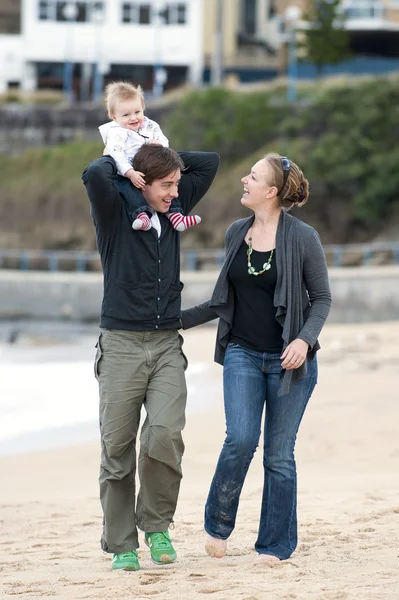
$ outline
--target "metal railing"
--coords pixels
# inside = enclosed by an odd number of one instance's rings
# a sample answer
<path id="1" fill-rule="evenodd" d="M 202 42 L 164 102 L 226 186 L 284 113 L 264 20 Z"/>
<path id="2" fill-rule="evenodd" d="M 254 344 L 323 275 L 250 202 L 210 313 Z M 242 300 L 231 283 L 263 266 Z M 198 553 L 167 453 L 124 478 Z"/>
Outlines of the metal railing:
<path id="1" fill-rule="evenodd" d="M 399 264 L 399 242 L 375 242 L 374 243 L 331 245 L 325 245 L 324 248 L 328 265 L 336 267 L 377 265 L 384 264 L 388 265 Z"/>
<path id="2" fill-rule="evenodd" d="M 96 251 L 39 250 L 0 249 L 0 269 L 15 269 L 23 271 L 37 270 L 41 271 L 60 272 L 72 271 L 81 272 L 97 272 L 101 271 L 100 257 Z M 399 242 L 380 242 L 365 244 L 324 245 L 328 266 L 345 267 L 378 264 L 399 264 Z M 181 249 L 181 264 L 182 270 L 194 271 L 211 270 L 218 270 L 222 266 L 224 258 L 224 249 L 199 249 L 191 250 Z"/>

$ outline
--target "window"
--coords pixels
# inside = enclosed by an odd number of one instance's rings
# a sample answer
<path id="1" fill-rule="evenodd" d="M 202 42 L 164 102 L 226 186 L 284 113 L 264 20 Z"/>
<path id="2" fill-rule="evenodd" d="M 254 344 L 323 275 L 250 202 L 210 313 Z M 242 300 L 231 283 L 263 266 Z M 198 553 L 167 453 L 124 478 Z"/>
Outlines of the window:
<path id="1" fill-rule="evenodd" d="M 155 15 L 153 7 L 150 3 L 130 2 L 123 2 L 121 5 L 121 19 L 123 23 L 132 23 L 146 25 L 151 24 L 154 20 Z M 161 23 L 167 25 L 185 24 L 187 21 L 187 4 L 182 2 L 178 3 L 167 2 L 163 4 L 160 2 L 158 16 Z"/>
<path id="2" fill-rule="evenodd" d="M 39 78 L 45 78 L 62 79 L 63 75 L 64 65 L 63 63 L 39 62 L 36 65 L 36 73 Z"/>
<path id="3" fill-rule="evenodd" d="M 186 22 L 186 5 L 184 4 L 178 4 L 177 9 L 177 23 L 180 24 L 185 24 Z"/>
<path id="4" fill-rule="evenodd" d="M 151 20 L 151 10 L 150 5 L 145 5 L 141 4 L 139 8 L 139 23 L 142 24 L 150 24 Z"/>
<path id="5" fill-rule="evenodd" d="M 131 5 L 128 3 L 123 3 L 122 8 L 122 22 L 125 23 L 129 23 L 131 20 Z"/>
<path id="6" fill-rule="evenodd" d="M 56 1 L 56 20 L 61 22 L 66 21 L 83 22 L 87 21 L 87 2 L 78 2 Z"/>
<path id="7" fill-rule="evenodd" d="M 90 15 L 89 17 L 90 21 L 98 23 L 104 21 L 105 16 L 104 3 L 102 2 L 93 2 L 90 7 Z"/>
<path id="8" fill-rule="evenodd" d="M 254 35 L 256 31 L 256 4 L 255 0 L 245 0 L 242 6 L 242 16 L 243 32 L 250 35 Z"/>
<path id="9" fill-rule="evenodd" d="M 40 1 L 39 4 L 39 20 L 46 20 L 50 19 L 50 8 L 49 4 L 51 4 L 47 1 Z"/>
<path id="10" fill-rule="evenodd" d="M 268 1 L 266 4 L 266 14 L 265 18 L 267 21 L 274 18 L 278 15 L 278 13 L 276 5 L 276 0 L 270 0 L 270 4 Z"/>
<path id="11" fill-rule="evenodd" d="M 88 2 L 68 0 L 40 0 L 38 4 L 38 14 L 39 20 L 50 20 L 62 22 L 69 21 L 78 22 L 83 22 L 94 21 L 104 10 L 104 2 L 96 2 L 92 1 Z"/>
<path id="12" fill-rule="evenodd" d="M 122 3 L 122 22 L 127 23 L 143 24 L 146 25 L 151 23 L 152 13 L 151 9 L 151 5 L 147 3 L 127 2 Z"/>
<path id="13" fill-rule="evenodd" d="M 384 7 L 381 3 L 373 1 L 360 1 L 352 0 L 344 4 L 344 13 L 347 19 L 371 19 L 375 18 L 379 19 L 383 17 Z"/>
<path id="14" fill-rule="evenodd" d="M 160 11 L 160 16 L 164 24 L 169 24 L 173 25 L 178 24 L 185 24 L 187 21 L 187 10 L 186 4 L 182 3 L 167 3 L 164 9 Z"/>
<path id="15" fill-rule="evenodd" d="M 165 8 L 159 11 L 159 17 L 161 21 L 161 23 L 166 24 L 170 24 L 170 8 L 171 7 L 167 6 Z"/>

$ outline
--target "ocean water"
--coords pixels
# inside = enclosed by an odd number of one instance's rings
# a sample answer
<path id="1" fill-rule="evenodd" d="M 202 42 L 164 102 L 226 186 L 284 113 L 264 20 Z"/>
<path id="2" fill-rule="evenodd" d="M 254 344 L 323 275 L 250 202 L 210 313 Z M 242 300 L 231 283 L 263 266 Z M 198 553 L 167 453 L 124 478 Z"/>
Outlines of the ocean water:
<path id="1" fill-rule="evenodd" d="M 93 371 L 96 337 L 88 334 L 78 339 L 54 341 L 24 337 L 17 343 L 0 343 L 0 451 L 2 455 L 36 450 L 99 439 L 98 424 L 98 387 Z M 191 413 L 202 410 L 210 395 L 204 387 L 204 373 L 207 367 L 206 363 L 190 363 L 186 373 L 188 389 L 188 398 L 187 412 Z"/>

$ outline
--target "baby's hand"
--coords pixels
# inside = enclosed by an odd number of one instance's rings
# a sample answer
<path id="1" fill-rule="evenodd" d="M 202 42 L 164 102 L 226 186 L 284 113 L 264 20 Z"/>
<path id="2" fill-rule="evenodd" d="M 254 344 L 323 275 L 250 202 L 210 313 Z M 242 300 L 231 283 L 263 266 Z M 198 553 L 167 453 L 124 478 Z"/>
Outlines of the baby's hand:
<path id="1" fill-rule="evenodd" d="M 139 189 L 143 189 L 145 185 L 145 175 L 141 172 L 133 170 L 131 171 L 134 171 L 130 174 L 129 172 L 129 177 L 132 183 Z"/>
<path id="2" fill-rule="evenodd" d="M 152 139 L 148 141 L 148 144 L 155 145 L 161 145 L 161 144 L 158 140 Z"/>

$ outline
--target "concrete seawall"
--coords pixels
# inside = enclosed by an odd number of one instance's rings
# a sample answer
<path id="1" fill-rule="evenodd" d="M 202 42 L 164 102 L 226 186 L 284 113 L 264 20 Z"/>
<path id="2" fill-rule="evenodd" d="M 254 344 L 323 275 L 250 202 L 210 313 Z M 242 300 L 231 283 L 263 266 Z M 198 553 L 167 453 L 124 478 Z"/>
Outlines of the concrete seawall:
<path id="1" fill-rule="evenodd" d="M 21 319 L 50 320 L 80 322 L 98 322 L 102 295 L 102 275 L 95 273 L 71 273 L 27 272 L 4 270 L 0 272 L 0 320 Z M 336 323 L 378 321 L 399 319 L 399 266 L 378 266 L 380 267 L 333 268 L 329 270 L 333 300 L 333 304 L 329 320 Z M 218 274 L 215 270 L 201 272 L 181 272 L 181 278 L 185 285 L 182 295 L 183 308 L 195 305 L 210 298 Z"/>

